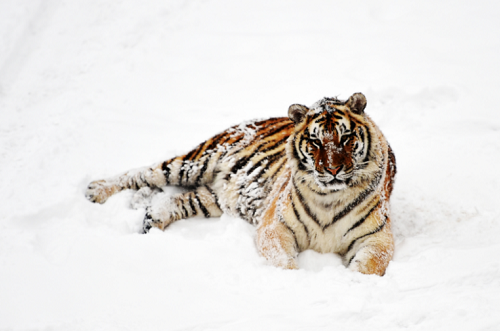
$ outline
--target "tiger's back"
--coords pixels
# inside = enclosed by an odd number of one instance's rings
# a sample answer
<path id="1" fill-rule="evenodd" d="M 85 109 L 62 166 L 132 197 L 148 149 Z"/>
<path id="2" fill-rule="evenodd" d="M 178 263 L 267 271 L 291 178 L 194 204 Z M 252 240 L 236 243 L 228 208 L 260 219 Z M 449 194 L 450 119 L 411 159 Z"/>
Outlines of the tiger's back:
<path id="1" fill-rule="evenodd" d="M 201 215 L 214 218 L 224 212 L 238 216 L 257 226 L 257 245 L 260 251 L 272 264 L 286 268 L 297 268 L 296 259 L 299 252 L 308 249 L 341 254 L 350 269 L 366 273 L 383 274 L 393 254 L 393 244 L 389 215 L 389 201 L 396 169 L 394 156 L 385 138 L 373 121 L 363 112 L 367 102 L 362 94 L 355 94 L 347 101 L 325 98 L 310 108 L 300 105 L 291 105 L 288 117 L 249 122 L 233 127 L 202 143 L 189 153 L 136 172 L 130 172 L 116 178 L 91 183 L 87 196 L 94 202 L 103 202 L 111 195 L 125 188 L 139 189 L 143 187 L 156 188 L 168 185 L 177 185 L 194 188 L 195 190 L 172 197 L 156 195 L 155 204 L 148 208 L 144 224 L 145 231 L 154 226 L 162 229 L 178 219 Z"/>

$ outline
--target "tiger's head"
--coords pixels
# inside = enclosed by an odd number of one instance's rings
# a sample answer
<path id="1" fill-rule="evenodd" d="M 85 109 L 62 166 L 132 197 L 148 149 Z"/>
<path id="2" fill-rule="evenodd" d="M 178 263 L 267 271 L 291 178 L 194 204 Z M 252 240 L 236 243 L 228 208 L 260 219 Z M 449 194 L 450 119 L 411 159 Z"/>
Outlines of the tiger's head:
<path id="1" fill-rule="evenodd" d="M 323 191 L 338 191 L 353 185 L 366 166 L 369 157 L 370 143 L 370 131 L 364 111 L 367 103 L 364 94 L 356 93 L 345 102 L 334 98 L 325 98 L 317 102 L 310 108 L 297 104 L 291 105 L 288 112 L 289 118 L 295 123 L 295 132 L 290 142 L 291 154 L 289 158 L 295 159 L 296 165 L 302 179 L 314 183 Z"/>

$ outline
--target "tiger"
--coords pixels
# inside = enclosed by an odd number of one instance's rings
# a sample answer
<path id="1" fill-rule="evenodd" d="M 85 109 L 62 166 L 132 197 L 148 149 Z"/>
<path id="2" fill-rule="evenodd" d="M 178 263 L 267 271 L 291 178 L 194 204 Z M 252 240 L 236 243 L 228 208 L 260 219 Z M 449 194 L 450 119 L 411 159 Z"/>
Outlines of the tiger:
<path id="1" fill-rule="evenodd" d="M 326 96 L 309 107 L 299 104 L 290 105 L 287 116 L 246 122 L 232 127 L 200 144 L 188 153 L 145 168 L 130 171 L 116 177 L 90 182 L 85 195 L 90 201 L 102 204 L 111 196 L 125 189 L 148 191 L 152 198 L 146 209 L 142 229 L 145 234 L 153 227 L 163 230 L 175 221 L 196 216 L 218 217 L 225 213 L 239 217 L 256 226 L 256 245 L 259 252 L 272 265 L 286 269 L 298 269 L 298 254 L 309 249 L 322 253 L 334 253 L 340 255 L 346 268 L 365 274 L 384 275 L 394 252 L 394 241 L 391 229 L 389 199 L 392 192 L 396 173 L 395 155 L 380 129 L 365 112 L 367 101 L 363 93 L 355 93 L 345 101 Z M 160 189 L 168 185 L 187 187 L 185 192 L 171 196 Z"/>

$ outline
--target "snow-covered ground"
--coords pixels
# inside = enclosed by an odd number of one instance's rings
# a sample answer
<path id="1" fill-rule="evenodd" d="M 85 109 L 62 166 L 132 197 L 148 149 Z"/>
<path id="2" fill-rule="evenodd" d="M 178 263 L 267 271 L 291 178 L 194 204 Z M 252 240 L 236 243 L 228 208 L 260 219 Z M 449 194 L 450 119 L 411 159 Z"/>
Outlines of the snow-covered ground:
<path id="1" fill-rule="evenodd" d="M 0 330 L 478 330 L 500 330 L 500 172 L 500 114 L 497 97 L 500 86 L 500 5 L 492 1 L 395 1 L 159 0 L 139 1 L 1 0 L 0 11 Z M 250 119 L 286 115 L 290 103 L 310 104 L 325 96 L 348 97 L 355 92 L 363 92 L 368 98 L 367 112 L 379 124 L 394 149 L 398 164 L 398 175 L 392 203 L 396 253 L 384 277 L 362 275 L 345 270 L 337 256 L 306 251 L 299 256 L 300 271 L 286 271 L 267 265 L 254 246 L 255 229 L 244 221 L 224 215 L 218 219 L 190 219 L 173 224 L 167 231 L 139 235 L 144 211 L 129 208 L 133 192 L 123 192 L 102 205 L 91 204 L 83 195 L 89 181 L 103 178 L 182 154 L 229 126 Z"/>

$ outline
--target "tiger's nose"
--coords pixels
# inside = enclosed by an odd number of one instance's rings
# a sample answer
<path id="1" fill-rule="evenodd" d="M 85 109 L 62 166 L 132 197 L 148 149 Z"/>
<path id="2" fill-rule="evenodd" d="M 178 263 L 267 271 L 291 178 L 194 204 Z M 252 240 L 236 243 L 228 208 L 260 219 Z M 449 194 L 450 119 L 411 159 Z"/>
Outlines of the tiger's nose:
<path id="1" fill-rule="evenodd" d="M 325 167 L 326 170 L 330 173 L 335 176 L 340 170 L 342 168 L 341 164 L 340 166 L 338 166 L 334 168 Z"/>

